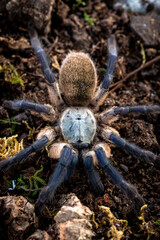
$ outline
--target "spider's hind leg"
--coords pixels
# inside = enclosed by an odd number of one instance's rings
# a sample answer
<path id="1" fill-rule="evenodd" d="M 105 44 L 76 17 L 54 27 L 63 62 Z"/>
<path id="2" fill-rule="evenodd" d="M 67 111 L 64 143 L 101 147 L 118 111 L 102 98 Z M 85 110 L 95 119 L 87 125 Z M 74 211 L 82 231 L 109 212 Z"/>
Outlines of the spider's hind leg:
<path id="1" fill-rule="evenodd" d="M 107 96 L 107 93 L 111 83 L 112 83 L 113 75 L 116 64 L 117 58 L 117 49 L 116 40 L 114 35 L 111 35 L 109 39 L 108 40 L 108 65 L 106 73 L 103 80 L 98 89 L 96 93 L 95 94 L 94 98 L 92 100 L 91 105 L 94 106 L 95 111 L 97 109 L 99 105 L 102 105 Z"/>
<path id="2" fill-rule="evenodd" d="M 64 103 L 62 99 L 60 94 L 58 82 L 57 82 L 53 73 L 50 68 L 47 58 L 47 56 L 44 50 L 38 37 L 37 33 L 34 29 L 30 29 L 29 31 L 31 44 L 35 51 L 37 57 L 42 67 L 43 72 L 47 81 L 47 86 L 51 103 L 58 108 L 61 108 L 61 104 L 62 106 Z"/>
<path id="3" fill-rule="evenodd" d="M 106 155 L 106 152 L 104 148 L 99 144 L 95 146 L 95 151 L 99 165 L 104 169 L 109 177 L 113 183 L 117 185 L 126 195 L 133 203 L 136 210 L 139 211 L 142 206 L 144 205 L 144 201 L 142 197 L 138 192 L 136 188 L 131 184 L 126 181 L 115 168 L 114 168 Z"/>

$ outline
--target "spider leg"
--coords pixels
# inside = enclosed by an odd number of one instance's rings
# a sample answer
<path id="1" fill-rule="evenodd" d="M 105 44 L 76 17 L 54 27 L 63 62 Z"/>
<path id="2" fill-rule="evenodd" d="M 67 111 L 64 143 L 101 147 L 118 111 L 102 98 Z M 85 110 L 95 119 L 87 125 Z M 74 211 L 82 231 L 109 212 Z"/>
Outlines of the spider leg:
<path id="1" fill-rule="evenodd" d="M 64 181 L 66 181 L 70 178 L 71 178 L 74 173 L 75 167 L 77 165 L 78 161 L 78 155 L 77 154 L 73 152 L 72 156 L 72 160 L 70 164 L 67 169 L 67 173 Z"/>
<path id="2" fill-rule="evenodd" d="M 17 122 L 22 122 L 23 120 L 30 121 L 31 119 L 31 117 L 27 116 L 28 115 L 24 112 L 16 115 L 12 118 L 10 119 Z"/>
<path id="3" fill-rule="evenodd" d="M 160 111 L 160 106 L 156 105 L 150 106 L 143 105 L 140 105 L 136 106 L 132 106 L 116 107 L 110 109 L 103 112 L 99 115 L 99 120 L 102 122 L 107 124 L 111 120 L 115 118 L 117 119 L 120 116 L 126 115 L 130 113 L 138 113 L 145 114 L 154 113 L 159 113 Z"/>
<path id="4" fill-rule="evenodd" d="M 97 145 L 95 148 L 95 152 L 98 160 L 99 165 L 104 169 L 109 177 L 113 183 L 117 185 L 127 196 L 133 203 L 136 210 L 140 210 L 140 208 L 144 205 L 144 201 L 142 197 L 138 192 L 136 188 L 131 184 L 126 181 L 120 174 L 112 165 L 107 157 L 105 152 L 103 148 Z"/>
<path id="5" fill-rule="evenodd" d="M 84 159 L 84 164 L 89 180 L 91 183 L 95 192 L 99 195 L 103 194 L 104 192 L 104 187 L 101 181 L 99 174 L 94 166 L 93 159 L 93 153 L 96 154 L 92 151 L 91 151 L 87 153 Z"/>
<path id="6" fill-rule="evenodd" d="M 96 108 L 100 105 L 102 105 L 107 95 L 107 93 L 113 78 L 113 73 L 116 65 L 117 57 L 117 51 L 116 40 L 114 35 L 111 35 L 109 39 L 108 40 L 108 56 L 109 54 L 108 61 L 108 65 L 106 73 L 103 80 L 98 89 L 96 93 L 95 92 L 95 96 L 92 100 L 91 104 Z"/>
<path id="7" fill-rule="evenodd" d="M 41 137 L 43 138 L 37 140 L 30 146 L 26 148 L 17 154 L 12 157 L 13 158 L 8 158 L 1 161 L 0 162 L 0 172 L 3 171 L 7 171 L 11 168 L 16 164 L 25 160 L 31 153 L 40 151 L 44 146 L 46 146 L 49 141 L 49 139 L 45 136 Z"/>
<path id="8" fill-rule="evenodd" d="M 16 164 L 25 160 L 30 154 L 34 152 L 38 152 L 44 147 L 51 141 L 54 139 L 54 130 L 48 127 L 47 130 L 43 129 L 43 131 L 45 130 L 44 134 L 40 136 L 36 141 L 32 143 L 32 145 L 19 152 L 19 153 L 10 158 L 7 158 L 1 161 L 0 162 L 0 172 L 4 171 L 8 171 L 10 169 Z M 39 135 L 41 133 L 40 131 Z"/>
<path id="9" fill-rule="evenodd" d="M 36 31 L 34 29 L 30 29 L 29 33 L 30 35 L 30 39 L 32 46 L 34 49 L 37 56 L 38 60 L 40 63 L 42 67 L 42 69 L 48 84 L 48 88 L 50 99 L 53 105 L 56 105 L 57 107 L 61 107 L 59 106 L 64 103 L 61 97 L 59 89 L 58 84 L 53 73 L 50 68 L 49 65 L 46 54 L 41 44 Z"/>
<path id="10" fill-rule="evenodd" d="M 50 179 L 48 184 L 44 187 L 40 193 L 38 198 L 35 204 L 35 211 L 37 215 L 41 214 L 44 208 L 46 203 L 52 201 L 56 190 L 61 184 L 69 178 L 71 173 L 73 173 L 76 163 L 77 165 L 78 158 L 77 154 L 74 152 L 72 152 L 71 148 L 69 145 L 65 145 L 62 150 L 58 165 L 54 171 Z"/>
<path id="11" fill-rule="evenodd" d="M 42 118 L 45 120 L 48 120 L 53 121 L 55 118 L 55 111 L 53 107 L 49 105 L 45 105 L 39 104 L 25 100 L 18 100 L 14 101 L 6 100 L 3 103 L 3 107 L 14 110 L 30 110 L 37 113 L 40 113 Z"/>
<path id="12" fill-rule="evenodd" d="M 134 144 L 127 141 L 119 136 L 110 129 L 109 129 L 105 128 L 107 129 L 102 130 L 102 135 L 105 140 L 108 140 L 115 144 L 115 145 L 136 157 L 144 159 L 146 163 L 150 164 L 151 165 L 157 164 L 160 165 L 160 157 L 149 151 L 142 149 Z"/>

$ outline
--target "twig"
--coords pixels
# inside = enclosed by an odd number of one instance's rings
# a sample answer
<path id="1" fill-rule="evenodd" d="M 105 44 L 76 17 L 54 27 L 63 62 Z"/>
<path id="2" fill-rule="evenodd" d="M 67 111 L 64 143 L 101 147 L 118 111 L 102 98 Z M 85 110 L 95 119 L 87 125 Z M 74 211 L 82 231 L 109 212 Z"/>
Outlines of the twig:
<path id="1" fill-rule="evenodd" d="M 24 187 L 20 186 L 16 186 L 19 188 L 27 192 L 41 191 L 42 189 L 43 188 L 32 189 L 28 189 Z"/>
<path id="2" fill-rule="evenodd" d="M 112 88 L 108 93 L 108 95 L 115 91 L 116 89 L 120 88 L 123 83 L 132 76 L 134 75 L 143 69 L 149 66 L 158 61 L 160 61 L 160 56 L 158 56 L 153 59 L 140 66 L 140 67 L 136 69 L 130 73 L 125 77 L 121 80 L 117 82 L 112 84 L 111 87 Z"/>

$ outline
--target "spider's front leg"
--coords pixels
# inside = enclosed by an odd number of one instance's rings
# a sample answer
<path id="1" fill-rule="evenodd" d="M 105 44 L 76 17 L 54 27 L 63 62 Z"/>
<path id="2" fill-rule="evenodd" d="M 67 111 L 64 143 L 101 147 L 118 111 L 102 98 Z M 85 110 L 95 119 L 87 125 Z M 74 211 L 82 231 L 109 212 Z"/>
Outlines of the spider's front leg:
<path id="1" fill-rule="evenodd" d="M 34 49 L 38 59 L 42 67 L 43 72 L 47 81 L 47 85 L 50 99 L 51 103 L 58 108 L 61 108 L 61 104 L 62 106 L 64 103 L 61 97 L 58 84 L 53 73 L 50 68 L 49 65 L 46 54 L 41 44 L 36 31 L 34 29 L 30 29 L 29 31 L 31 44 Z"/>
<path id="2" fill-rule="evenodd" d="M 45 206 L 45 204 L 52 201 L 56 190 L 62 183 L 70 178 L 73 173 L 78 160 L 78 156 L 76 152 L 71 149 L 70 145 L 63 143 L 56 143 L 51 146 L 49 153 L 50 157 L 56 158 L 60 158 L 58 164 L 49 180 L 48 184 L 44 187 L 40 193 L 38 198 L 35 204 L 35 211 L 37 215 L 41 214 Z"/>
<path id="3" fill-rule="evenodd" d="M 144 205 L 144 201 L 142 197 L 138 192 L 136 188 L 131 184 L 127 182 L 113 166 L 108 158 L 110 156 L 110 152 L 104 146 L 104 144 L 99 144 L 95 146 L 95 151 L 98 162 L 98 163 L 106 172 L 109 177 L 113 183 L 117 185 L 127 196 L 133 203 L 136 210 L 139 211 L 142 206 Z"/>
<path id="4" fill-rule="evenodd" d="M 38 152 L 50 142 L 52 142 L 55 138 L 56 135 L 54 131 L 51 127 L 45 127 L 47 128 L 42 129 L 38 135 L 36 141 L 32 143 L 32 145 L 19 152 L 19 153 L 10 158 L 5 159 L 1 161 L 0 162 L 0 172 L 7 171 L 13 167 L 14 165 L 23 161 L 26 160 L 29 155 L 34 152 Z"/>
<path id="5" fill-rule="evenodd" d="M 89 151 L 84 157 L 84 164 L 88 178 L 91 183 L 96 194 L 100 195 L 104 193 L 104 187 L 101 181 L 99 174 L 96 169 L 95 166 L 97 162 L 96 156 L 94 151 Z"/>
<path id="6" fill-rule="evenodd" d="M 104 139 L 104 140 L 112 142 L 114 144 L 123 150 L 124 150 L 129 153 L 136 157 L 141 158 L 147 163 L 151 165 L 155 165 L 153 164 L 160 166 L 160 156 L 158 156 L 151 152 L 140 148 L 132 143 L 129 142 L 119 136 L 115 131 L 108 127 L 109 128 L 103 129 L 101 134 Z"/>

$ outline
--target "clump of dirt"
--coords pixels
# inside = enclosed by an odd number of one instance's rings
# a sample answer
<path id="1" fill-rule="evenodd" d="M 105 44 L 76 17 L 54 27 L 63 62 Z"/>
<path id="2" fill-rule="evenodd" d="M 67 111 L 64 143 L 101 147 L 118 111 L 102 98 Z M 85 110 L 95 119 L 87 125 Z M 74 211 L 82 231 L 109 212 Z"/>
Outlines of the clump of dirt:
<path id="1" fill-rule="evenodd" d="M 89 54 L 96 65 L 99 78 L 99 84 L 102 80 L 107 66 L 107 39 L 111 34 L 115 34 L 117 42 L 119 56 L 116 68 L 114 79 L 110 89 L 108 97 L 100 110 L 115 106 L 136 105 L 160 105 L 160 74 L 159 61 L 156 61 L 152 64 L 133 75 L 121 84 L 118 82 L 125 78 L 128 74 L 147 62 L 159 56 L 160 54 L 160 49 L 159 45 L 153 46 L 147 45 L 146 47 L 143 42 L 135 32 L 133 32 L 130 26 L 130 15 L 122 12 L 113 10 L 107 6 L 106 1 L 100 0 L 76 1 L 58 0 L 52 13 L 51 30 L 48 35 L 48 39 L 42 37 L 42 42 L 53 66 L 53 71 L 57 80 L 59 74 L 57 62 L 60 66 L 62 61 L 70 51 L 82 51 Z M 69 181 L 58 189 L 52 204 L 47 208 L 39 219 L 39 224 L 38 228 L 48 232 L 52 239 L 59 239 L 53 226 L 55 222 L 53 217 L 60 208 L 58 202 L 63 194 L 72 192 L 75 193 L 82 203 L 91 209 L 95 214 L 95 220 L 98 221 L 104 216 L 98 209 L 98 205 L 108 206 L 116 217 L 120 219 L 124 219 L 128 221 L 128 227 L 124 234 L 126 238 L 133 239 L 137 238 L 144 239 L 151 235 L 153 239 L 159 239 L 160 231 L 159 227 L 160 223 L 160 170 L 156 167 L 149 167 L 144 162 L 139 159 L 134 158 L 113 146 L 112 147 L 112 160 L 114 165 L 124 178 L 136 186 L 148 206 L 146 213 L 145 222 L 151 222 L 151 227 L 149 230 L 141 228 L 142 222 L 134 211 L 131 204 L 117 187 L 112 184 L 102 170 L 100 169 L 101 178 L 105 188 L 105 195 L 102 197 L 96 197 L 91 186 L 87 181 L 84 169 L 80 167 Z M 1 34 L 0 41 L 0 86 L 1 90 L 0 105 L 2 106 L 4 100 L 22 99 L 26 99 L 44 104 L 49 104 L 48 94 L 44 78 L 40 66 L 34 53 L 30 45 L 27 28 L 23 27 L 12 30 L 9 19 L 5 15 L 0 15 L 1 24 L 0 29 Z M 160 115 L 156 114 L 142 115 L 131 115 L 120 117 L 120 119 L 112 125 L 119 131 L 122 137 L 148 150 L 152 151 L 156 154 L 160 154 Z M 21 179 L 25 182 L 22 184 L 30 186 L 28 181 L 23 179 L 23 175 L 28 174 L 32 166 L 32 176 L 43 164 L 43 171 L 41 171 L 39 177 L 47 182 L 53 170 L 57 163 L 50 160 L 45 149 L 43 152 L 30 156 L 28 160 L 24 163 L 15 167 L 12 171 L 4 174 L 0 179 L 0 192 L 1 196 L 9 194 L 12 195 L 25 196 L 33 204 L 39 193 L 27 192 L 23 189 L 17 188 L 9 192 L 8 188 L 11 187 L 11 181 Z M 40 128 L 45 127 L 47 123 L 37 116 L 30 116 L 28 123 L 31 129 L 29 129 L 25 123 L 16 124 L 13 118 L 17 113 L 0 107 L 0 137 L 6 137 L 18 134 L 20 142 L 23 138 L 24 147 L 29 146 L 35 138 Z M 24 87 L 19 83 L 15 84 L 4 80 L 6 75 L 2 70 L 5 64 L 12 64 L 23 81 Z M 99 224 L 99 227 L 94 229 L 96 240 L 105 238 L 110 227 L 106 224 Z M 3 238 L 3 233 L 4 229 L 0 228 L 0 238 Z M 33 130 L 30 135 L 30 140 L 28 137 L 29 131 Z"/>

